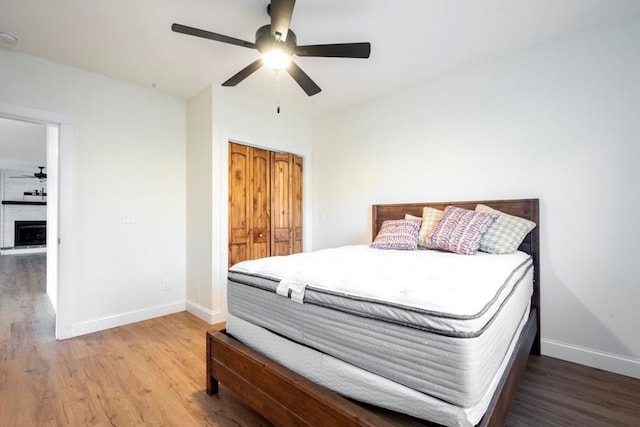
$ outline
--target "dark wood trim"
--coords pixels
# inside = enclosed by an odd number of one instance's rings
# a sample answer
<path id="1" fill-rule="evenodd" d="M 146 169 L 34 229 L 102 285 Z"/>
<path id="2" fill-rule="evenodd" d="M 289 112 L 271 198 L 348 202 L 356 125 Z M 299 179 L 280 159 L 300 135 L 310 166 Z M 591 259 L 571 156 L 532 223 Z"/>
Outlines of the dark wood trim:
<path id="1" fill-rule="evenodd" d="M 209 336 L 209 335 L 215 331 L 208 331 L 206 334 L 206 391 L 208 395 L 214 395 L 218 393 L 219 389 L 219 383 L 216 378 L 212 376 L 213 367 L 212 366 L 213 361 L 212 346 L 212 341 Z"/>
<path id="2" fill-rule="evenodd" d="M 4 205 L 45 205 L 48 203 L 45 201 L 2 201 L 3 206 Z"/>
<path id="3" fill-rule="evenodd" d="M 216 393 L 209 383 L 219 381 L 267 419 L 279 426 L 315 426 L 332 427 L 366 426 L 393 427 L 390 423 L 356 404 L 286 368 L 244 345 L 222 331 L 210 330 L 207 335 L 208 358 L 207 362 L 208 382 L 207 391 L 210 395 Z"/>

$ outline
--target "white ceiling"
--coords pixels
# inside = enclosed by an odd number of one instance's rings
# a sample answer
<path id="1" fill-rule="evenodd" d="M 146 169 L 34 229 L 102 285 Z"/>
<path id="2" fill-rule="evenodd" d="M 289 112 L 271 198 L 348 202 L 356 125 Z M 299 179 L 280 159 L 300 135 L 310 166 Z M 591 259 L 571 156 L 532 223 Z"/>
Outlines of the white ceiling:
<path id="1" fill-rule="evenodd" d="M 281 76 L 281 105 L 312 117 L 427 80 L 451 70 L 487 60 L 539 43 L 640 14 L 640 0 L 298 0 L 291 24 L 300 45 L 368 41 L 372 44 L 371 59 L 299 58 L 294 59 L 324 91 L 309 99 L 288 75 Z M 253 42 L 256 28 L 268 23 L 266 11 L 267 0 L 118 0 L 96 1 L 62 0 L 0 0 L 0 28 L 16 34 L 21 41 L 10 48 L 187 99 L 193 96 L 211 83 L 217 86 L 258 57 L 257 51 L 175 33 L 169 29 L 173 22 L 204 29 Z M 276 103 L 276 87 L 272 72 L 262 68 L 236 87 L 220 90 L 236 91 Z"/>
<path id="2" fill-rule="evenodd" d="M 31 173 L 39 172 L 36 166 L 46 166 L 46 126 L 44 125 L 15 120 L 7 119 L 0 117 L 0 169 L 5 169 L 17 171 L 28 171 Z"/>

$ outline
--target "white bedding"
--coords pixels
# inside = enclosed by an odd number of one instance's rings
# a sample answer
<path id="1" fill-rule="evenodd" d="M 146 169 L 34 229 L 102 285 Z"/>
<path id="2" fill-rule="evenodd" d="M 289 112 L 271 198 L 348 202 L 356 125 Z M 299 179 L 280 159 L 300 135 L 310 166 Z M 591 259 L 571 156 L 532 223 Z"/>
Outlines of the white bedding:
<path id="1" fill-rule="evenodd" d="M 280 257 L 273 257 L 241 262 L 233 266 L 229 271 L 270 278 L 280 281 L 279 294 L 286 295 L 289 289 L 292 300 L 303 302 L 305 287 L 345 296 L 415 309 L 434 315 L 431 324 L 458 332 L 475 332 L 481 330 L 495 314 L 525 271 L 531 264 L 531 257 L 523 252 L 501 255 L 496 255 L 481 253 L 471 256 L 431 250 L 403 251 L 373 249 L 365 245 L 356 245 L 329 249 Z"/>

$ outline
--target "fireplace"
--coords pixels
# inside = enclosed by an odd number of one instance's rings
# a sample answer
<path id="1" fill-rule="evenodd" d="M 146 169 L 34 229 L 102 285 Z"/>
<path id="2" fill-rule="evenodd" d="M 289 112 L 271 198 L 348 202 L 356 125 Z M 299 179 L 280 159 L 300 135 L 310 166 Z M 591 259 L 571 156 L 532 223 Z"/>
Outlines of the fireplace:
<path id="1" fill-rule="evenodd" d="M 46 221 L 15 221 L 14 247 L 37 246 L 41 246 L 46 245 Z"/>

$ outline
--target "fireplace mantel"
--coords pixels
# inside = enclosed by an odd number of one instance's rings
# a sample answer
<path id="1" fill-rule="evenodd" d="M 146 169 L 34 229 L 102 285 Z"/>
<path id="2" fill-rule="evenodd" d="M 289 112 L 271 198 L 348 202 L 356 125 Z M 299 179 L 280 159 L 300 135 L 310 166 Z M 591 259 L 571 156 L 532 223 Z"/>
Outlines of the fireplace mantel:
<path id="1" fill-rule="evenodd" d="M 45 205 L 48 203 L 45 201 L 12 201 L 6 200 L 1 202 L 4 205 Z"/>

